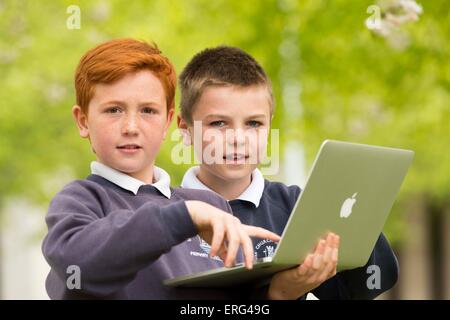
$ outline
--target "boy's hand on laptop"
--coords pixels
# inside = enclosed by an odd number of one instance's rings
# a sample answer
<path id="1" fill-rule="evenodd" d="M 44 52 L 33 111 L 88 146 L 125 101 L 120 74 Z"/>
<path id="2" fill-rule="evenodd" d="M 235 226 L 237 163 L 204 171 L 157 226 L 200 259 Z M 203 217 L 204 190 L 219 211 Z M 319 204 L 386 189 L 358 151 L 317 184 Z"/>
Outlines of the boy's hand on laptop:
<path id="1" fill-rule="evenodd" d="M 194 224 L 198 230 L 198 235 L 211 245 L 210 257 L 218 255 L 223 260 L 226 267 L 232 267 L 235 263 L 237 253 L 240 246 L 242 246 L 246 268 L 251 269 L 253 265 L 254 254 L 252 241 L 250 237 L 266 238 L 276 242 L 280 241 L 280 236 L 263 228 L 245 225 L 241 223 L 239 219 L 230 214 L 204 202 L 200 201 L 186 201 L 186 205 Z"/>
<path id="2" fill-rule="evenodd" d="M 322 238 L 317 245 L 313 253 L 309 254 L 305 259 L 303 263 L 297 267 L 276 273 L 273 277 L 271 281 L 268 293 L 269 299 L 277 300 L 280 299 L 286 300 L 297 299 L 320 285 L 325 281 L 332 277 L 336 274 L 336 270 L 338 258 L 339 236 L 333 233 L 329 233 L 324 241 Z"/>

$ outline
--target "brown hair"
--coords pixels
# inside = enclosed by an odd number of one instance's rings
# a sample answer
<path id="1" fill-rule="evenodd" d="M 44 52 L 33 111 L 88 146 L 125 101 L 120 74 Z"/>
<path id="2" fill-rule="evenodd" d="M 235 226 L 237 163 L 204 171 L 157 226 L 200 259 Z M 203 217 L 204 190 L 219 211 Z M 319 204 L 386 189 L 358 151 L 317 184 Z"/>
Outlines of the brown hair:
<path id="1" fill-rule="evenodd" d="M 156 44 L 151 45 L 145 42 L 132 39 L 116 39 L 101 44 L 90 50 L 82 57 L 76 70 L 75 77 L 76 102 L 87 115 L 89 103 L 95 92 L 95 85 L 99 83 L 112 83 L 122 78 L 127 74 L 147 69 L 151 71 L 160 80 L 165 91 L 166 96 L 167 110 L 174 108 L 174 100 L 176 85 L 176 77 L 175 70 L 172 64 L 166 57 L 162 55 Z"/>
<path id="2" fill-rule="evenodd" d="M 181 91 L 181 100 L 180 104 L 181 112 L 181 117 L 191 124 L 192 120 L 192 113 L 196 104 L 206 87 L 215 85 L 222 86 L 233 85 L 242 87 L 246 87 L 256 85 L 266 85 L 270 98 L 271 113 L 273 108 L 273 97 L 271 84 L 269 79 L 262 68 L 254 58 L 239 48 L 227 46 L 220 46 L 218 47 L 205 49 L 194 56 L 181 73 L 179 80 Z"/>

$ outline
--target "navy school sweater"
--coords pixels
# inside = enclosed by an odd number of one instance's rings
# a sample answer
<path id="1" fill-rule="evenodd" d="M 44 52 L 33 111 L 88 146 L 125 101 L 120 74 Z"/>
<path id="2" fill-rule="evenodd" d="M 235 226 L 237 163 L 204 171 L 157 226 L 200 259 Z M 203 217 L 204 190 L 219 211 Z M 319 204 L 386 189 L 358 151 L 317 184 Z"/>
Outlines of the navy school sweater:
<path id="1" fill-rule="evenodd" d="M 362 267 L 351 270 L 347 270 L 339 272 L 320 286 L 311 292 L 320 299 L 372 299 L 389 289 L 396 283 L 398 276 L 398 265 L 397 260 L 384 235 L 380 234 L 372 253 L 366 265 Z M 271 182 L 265 179 L 264 191 L 257 209 L 254 204 L 250 202 L 241 200 L 234 200 L 228 201 L 231 207 L 234 215 L 240 219 L 242 223 L 262 227 L 281 235 L 284 229 L 293 208 L 299 196 L 301 189 L 297 186 L 287 186 L 278 182 Z M 276 248 L 276 244 L 269 240 L 253 239 L 255 254 L 259 257 L 271 256 Z M 368 289 L 367 282 L 372 273 L 371 269 L 367 270 L 370 265 L 375 265 L 379 267 L 381 277 L 379 288 Z"/>

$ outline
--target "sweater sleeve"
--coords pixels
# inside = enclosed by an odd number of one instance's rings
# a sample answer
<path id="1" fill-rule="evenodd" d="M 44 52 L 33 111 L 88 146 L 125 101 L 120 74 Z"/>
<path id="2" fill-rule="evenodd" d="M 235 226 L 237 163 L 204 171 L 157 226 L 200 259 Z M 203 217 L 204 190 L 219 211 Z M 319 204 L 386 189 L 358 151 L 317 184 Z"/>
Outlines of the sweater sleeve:
<path id="1" fill-rule="evenodd" d="M 166 206 L 160 207 L 148 202 L 136 210 L 118 210 L 110 212 L 105 217 L 97 194 L 85 188 L 75 185 L 69 185 L 58 194 L 51 202 L 46 218 L 48 233 L 45 238 L 42 246 L 43 254 L 52 268 L 61 279 L 65 279 L 68 266 L 73 265 L 78 266 L 81 272 L 81 290 L 97 296 L 106 296 L 115 292 L 132 280 L 138 271 L 186 239 L 195 235 L 197 231 L 191 219 L 184 201 L 178 201 Z"/>
<path id="2" fill-rule="evenodd" d="M 398 278 L 399 268 L 396 256 L 390 247 L 386 237 L 381 233 L 369 259 L 365 266 L 350 270 L 346 270 L 339 272 L 332 278 L 322 284 L 311 292 L 320 299 L 373 299 L 382 293 L 388 290 L 394 286 Z M 371 280 L 377 276 L 377 272 L 379 276 L 379 282 Z"/>

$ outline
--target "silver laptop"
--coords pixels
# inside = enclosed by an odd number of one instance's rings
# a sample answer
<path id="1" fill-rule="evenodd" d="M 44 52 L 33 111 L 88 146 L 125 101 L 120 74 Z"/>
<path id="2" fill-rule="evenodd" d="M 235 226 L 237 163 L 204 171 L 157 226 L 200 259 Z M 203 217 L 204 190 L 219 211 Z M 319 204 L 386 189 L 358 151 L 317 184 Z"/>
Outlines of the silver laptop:
<path id="1" fill-rule="evenodd" d="M 252 270 L 246 269 L 242 263 L 230 268 L 225 267 L 165 280 L 163 284 L 171 286 L 200 287 L 227 287 L 253 281 L 262 281 L 273 273 L 299 265 L 321 237 L 331 231 L 340 236 L 338 270 L 357 268 L 366 264 L 381 232 L 414 156 L 414 151 L 352 143 L 326 140 L 322 145 L 314 162 L 305 186 L 295 205 L 273 256 L 256 261 Z"/>

